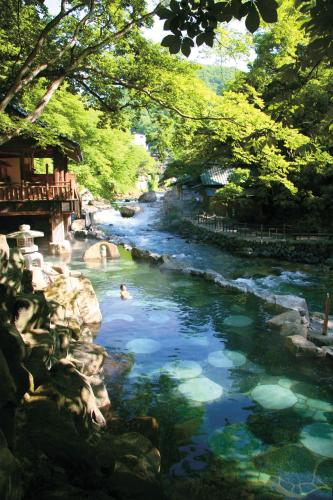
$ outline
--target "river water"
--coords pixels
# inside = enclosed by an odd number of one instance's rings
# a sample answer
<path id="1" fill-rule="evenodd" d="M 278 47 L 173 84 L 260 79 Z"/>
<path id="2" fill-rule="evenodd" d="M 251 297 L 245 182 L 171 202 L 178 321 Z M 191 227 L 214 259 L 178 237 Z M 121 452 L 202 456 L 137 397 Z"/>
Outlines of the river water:
<path id="1" fill-rule="evenodd" d="M 92 281 L 101 305 L 103 322 L 96 341 L 104 345 L 111 355 L 125 356 L 131 367 L 123 377 L 106 380 L 114 409 L 125 419 L 140 415 L 155 416 L 160 424 L 162 470 L 167 482 L 176 488 L 192 479 L 202 493 L 209 484 L 228 485 L 239 490 L 235 496 L 218 495 L 209 498 L 250 498 L 249 488 L 255 487 L 255 498 L 332 498 L 333 474 L 333 411 L 332 368 L 318 360 L 296 359 L 285 350 L 278 334 L 267 329 L 266 320 L 277 312 L 273 308 L 251 295 L 223 289 L 196 277 L 164 273 L 148 265 L 132 261 L 130 253 L 122 248 L 120 261 L 90 264 L 82 263 L 82 243 L 77 242 L 74 246 L 71 268 L 82 270 Z M 123 219 L 113 209 L 99 214 L 98 220 L 112 237 L 139 247 L 171 255 L 176 259 L 198 267 L 216 270 L 229 279 L 245 282 L 252 287 L 283 293 L 295 293 L 306 298 L 311 309 L 321 309 L 324 293 L 332 288 L 332 274 L 319 275 L 312 266 L 293 265 L 269 260 L 235 257 L 213 246 L 187 241 L 180 237 L 159 229 L 159 204 L 145 207 L 144 212 L 132 219 Z M 133 298 L 123 302 L 119 296 L 119 286 L 125 282 Z M 204 492 L 194 498 L 208 498 Z"/>

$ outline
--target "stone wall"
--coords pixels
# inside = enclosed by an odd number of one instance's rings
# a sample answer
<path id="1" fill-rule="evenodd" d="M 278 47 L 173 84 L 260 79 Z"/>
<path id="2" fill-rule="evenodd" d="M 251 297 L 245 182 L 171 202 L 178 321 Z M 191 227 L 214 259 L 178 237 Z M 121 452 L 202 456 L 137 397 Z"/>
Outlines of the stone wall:
<path id="1" fill-rule="evenodd" d="M 239 255 L 258 257 L 268 257 L 282 260 L 314 264 L 318 263 L 327 265 L 328 267 L 333 268 L 333 240 L 293 240 L 289 239 L 285 240 L 251 240 L 237 236 L 214 231 L 201 225 L 199 226 L 186 219 L 177 226 L 177 230 L 182 234 L 188 237 L 215 244 L 224 249 Z"/>

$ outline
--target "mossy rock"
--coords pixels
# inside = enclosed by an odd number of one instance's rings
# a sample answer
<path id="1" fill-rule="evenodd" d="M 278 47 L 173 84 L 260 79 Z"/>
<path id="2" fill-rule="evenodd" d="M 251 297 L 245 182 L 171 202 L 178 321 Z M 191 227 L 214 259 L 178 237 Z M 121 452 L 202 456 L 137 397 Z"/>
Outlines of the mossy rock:
<path id="1" fill-rule="evenodd" d="M 317 422 L 306 426 L 302 429 L 300 441 L 306 448 L 315 453 L 321 456 L 329 458 L 333 458 L 333 425 L 321 422 Z"/>
<path id="2" fill-rule="evenodd" d="M 297 398 L 295 394 L 289 389 L 284 388 L 277 384 L 258 384 L 251 392 L 251 397 L 259 404 L 266 409 L 275 410 L 280 410 L 294 406 L 297 402 Z"/>
<path id="3" fill-rule="evenodd" d="M 266 445 L 251 432 L 245 424 L 237 423 L 222 427 L 213 432 L 208 441 L 208 444 L 213 453 L 223 459 L 240 461 L 247 460 L 261 453 L 266 449 Z"/>
<path id="4" fill-rule="evenodd" d="M 317 461 L 313 454 L 300 445 L 288 445 L 283 447 L 270 450 L 268 452 L 255 457 L 254 462 L 258 469 L 270 475 L 274 480 L 276 488 L 284 493 L 288 497 L 298 497 L 305 496 L 316 491 L 328 489 L 316 472 L 316 467 Z"/>
<path id="5" fill-rule="evenodd" d="M 267 444 L 276 445 L 295 443 L 298 443 L 301 428 L 304 423 L 304 419 L 300 416 L 295 414 L 293 408 L 282 412 L 265 412 L 254 414 L 249 416 L 247 422 L 248 426 L 253 433 Z"/>

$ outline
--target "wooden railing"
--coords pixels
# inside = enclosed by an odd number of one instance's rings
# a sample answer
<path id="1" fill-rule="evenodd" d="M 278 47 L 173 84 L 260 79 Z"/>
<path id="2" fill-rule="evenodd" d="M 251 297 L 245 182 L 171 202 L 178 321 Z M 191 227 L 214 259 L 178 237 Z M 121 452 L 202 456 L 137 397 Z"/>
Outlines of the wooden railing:
<path id="1" fill-rule="evenodd" d="M 329 231 L 325 232 L 318 229 L 318 231 L 300 231 L 297 227 L 290 225 L 271 226 L 260 224 L 254 224 L 234 222 L 225 218 L 225 217 L 214 215 L 210 215 L 203 213 L 192 213 L 183 215 L 184 220 L 188 219 L 197 224 L 202 225 L 216 232 L 221 232 L 226 233 L 231 236 L 235 236 L 248 238 L 271 239 L 329 239 L 333 239 L 333 232 Z"/>
<path id="2" fill-rule="evenodd" d="M 0 185 L 0 201 L 33 201 L 56 200 L 74 200 L 78 199 L 78 195 L 76 191 L 75 184 L 72 182 L 63 182 L 55 185 L 51 185 L 38 183 L 24 184 L 16 184 Z"/>

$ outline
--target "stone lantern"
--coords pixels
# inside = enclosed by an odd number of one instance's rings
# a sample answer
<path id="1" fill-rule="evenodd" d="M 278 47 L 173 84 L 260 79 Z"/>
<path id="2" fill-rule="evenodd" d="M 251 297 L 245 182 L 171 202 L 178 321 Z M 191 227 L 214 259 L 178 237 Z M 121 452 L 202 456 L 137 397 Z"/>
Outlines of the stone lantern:
<path id="1" fill-rule="evenodd" d="M 24 258 L 26 265 L 27 269 L 31 270 L 34 267 L 43 267 L 43 255 L 38 252 L 38 246 L 34 244 L 34 238 L 39 237 L 43 237 L 44 233 L 39 231 L 35 231 L 30 229 L 30 225 L 24 224 L 19 226 L 19 231 L 14 232 L 7 235 L 7 238 L 16 239 L 17 247 L 21 252 Z"/>

